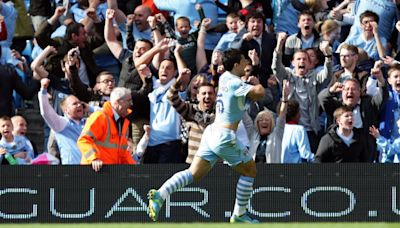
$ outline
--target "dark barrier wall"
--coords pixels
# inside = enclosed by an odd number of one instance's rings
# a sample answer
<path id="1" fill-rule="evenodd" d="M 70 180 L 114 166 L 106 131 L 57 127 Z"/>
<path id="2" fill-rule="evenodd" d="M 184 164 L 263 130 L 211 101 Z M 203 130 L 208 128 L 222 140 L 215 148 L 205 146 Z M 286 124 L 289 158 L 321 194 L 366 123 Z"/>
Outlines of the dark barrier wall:
<path id="1" fill-rule="evenodd" d="M 0 166 L 0 223 L 31 222 L 150 222 L 146 214 L 148 190 L 159 186 L 176 171 L 186 168 L 186 165 L 144 165 L 140 166 L 106 166 L 97 174 L 89 166 Z M 258 165 L 258 176 L 255 182 L 253 194 L 249 209 L 250 213 L 262 222 L 317 221 L 400 221 L 400 166 L 396 164 L 348 164 L 344 165 L 328 164 L 327 165 Z M 228 166 L 217 165 L 207 177 L 200 182 L 189 186 L 174 194 L 165 202 L 160 218 L 160 222 L 227 222 L 233 208 L 236 184 L 238 177 Z"/>

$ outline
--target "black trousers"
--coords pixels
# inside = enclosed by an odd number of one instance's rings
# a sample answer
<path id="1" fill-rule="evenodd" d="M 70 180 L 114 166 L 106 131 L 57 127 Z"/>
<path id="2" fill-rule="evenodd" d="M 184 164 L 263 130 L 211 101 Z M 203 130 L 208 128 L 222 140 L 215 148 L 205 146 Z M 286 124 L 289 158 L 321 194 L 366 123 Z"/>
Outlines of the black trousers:
<path id="1" fill-rule="evenodd" d="M 319 143 L 321 139 L 321 135 L 319 134 L 315 134 L 315 132 L 313 131 L 307 131 L 307 135 L 309 140 L 311 152 L 314 154 L 316 154 L 319 144 Z"/>
<path id="2" fill-rule="evenodd" d="M 146 151 L 143 158 L 143 163 L 147 164 L 152 163 L 181 163 L 186 159 L 183 154 L 182 151 L 182 144 L 181 140 L 176 140 L 153 146 L 151 146 L 147 147 Z"/>

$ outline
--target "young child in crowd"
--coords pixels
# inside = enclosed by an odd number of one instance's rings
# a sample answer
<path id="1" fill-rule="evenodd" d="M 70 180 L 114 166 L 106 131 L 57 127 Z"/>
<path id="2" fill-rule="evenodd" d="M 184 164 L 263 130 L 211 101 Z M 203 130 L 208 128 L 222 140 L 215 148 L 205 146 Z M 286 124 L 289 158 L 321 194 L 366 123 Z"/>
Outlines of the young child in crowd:
<path id="1" fill-rule="evenodd" d="M 15 136 L 21 136 L 25 138 L 26 138 L 27 144 L 27 146 L 31 148 L 32 151 L 34 151 L 34 156 L 35 158 L 37 154 L 38 155 L 37 151 L 35 147 L 31 142 L 26 135 L 28 127 L 28 126 L 27 122 L 23 116 L 19 115 L 16 115 L 11 118 L 12 124 L 14 129 L 12 133 Z"/>
<path id="2" fill-rule="evenodd" d="M 203 9 L 200 4 L 196 4 L 196 9 L 199 14 L 200 18 L 200 22 L 197 26 L 197 29 L 191 33 L 192 26 L 191 28 L 191 23 L 189 17 L 183 16 L 176 19 L 175 24 L 175 32 L 162 14 L 157 14 L 156 17 L 157 20 L 164 28 L 165 33 L 167 37 L 175 39 L 182 47 L 181 54 L 182 57 L 185 61 L 186 65 L 191 71 L 193 76 L 197 71 L 196 66 L 196 62 L 197 40 L 199 35 L 201 24 L 205 18 Z M 207 24 L 212 22 L 210 20 Z"/>
<path id="3" fill-rule="evenodd" d="M 244 24 L 240 19 L 238 14 L 234 13 L 229 13 L 226 18 L 226 25 L 229 31 L 223 34 L 214 50 L 223 52 L 229 49 L 232 42 L 240 29 L 240 25 Z"/>
<path id="4" fill-rule="evenodd" d="M 379 151 L 381 154 L 381 161 L 384 162 L 394 162 L 398 163 L 399 161 L 398 157 L 400 154 L 400 139 L 399 137 L 394 139 L 388 139 L 384 137 L 380 134 L 380 131 L 374 126 L 372 126 L 368 129 L 370 130 L 370 134 L 374 136 L 376 139 L 377 147 Z M 397 126 L 400 130 L 400 121 L 399 119 L 396 123 Z M 392 158 L 396 158 L 397 156 L 397 160 Z M 389 161 L 388 158 L 391 158 Z"/>
<path id="5" fill-rule="evenodd" d="M 34 157 L 32 148 L 28 146 L 28 141 L 25 137 L 17 135 L 15 137 L 13 134 L 13 126 L 12 122 L 10 118 L 6 116 L 0 118 L 0 132 L 2 137 L 0 141 L 0 152 L 1 156 L 0 159 L 2 164 L 6 164 L 4 157 L 7 153 L 12 155 L 18 164 L 29 164 Z"/>

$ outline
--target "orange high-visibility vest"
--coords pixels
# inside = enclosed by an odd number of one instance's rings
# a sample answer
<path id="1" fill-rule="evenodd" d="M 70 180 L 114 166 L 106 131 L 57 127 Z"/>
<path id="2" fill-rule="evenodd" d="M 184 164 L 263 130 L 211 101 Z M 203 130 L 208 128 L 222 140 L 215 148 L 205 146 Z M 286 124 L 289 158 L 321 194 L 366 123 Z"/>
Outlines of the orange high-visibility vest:
<path id="1" fill-rule="evenodd" d="M 94 112 L 87 120 L 84 128 L 77 142 L 77 145 L 82 154 L 81 164 L 91 164 L 92 160 L 98 159 L 102 160 L 104 164 L 135 164 L 135 163 L 128 149 L 128 137 L 129 121 L 125 118 L 120 136 L 118 128 L 114 120 L 114 116 L 110 102 L 105 102 L 101 111 Z"/>

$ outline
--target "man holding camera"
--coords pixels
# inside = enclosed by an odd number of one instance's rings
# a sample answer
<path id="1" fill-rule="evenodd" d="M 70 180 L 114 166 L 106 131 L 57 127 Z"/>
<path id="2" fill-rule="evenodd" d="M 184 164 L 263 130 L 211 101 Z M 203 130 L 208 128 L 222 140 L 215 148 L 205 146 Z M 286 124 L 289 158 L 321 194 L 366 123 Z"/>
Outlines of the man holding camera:
<path id="1" fill-rule="evenodd" d="M 39 46 L 43 49 L 45 49 L 47 45 L 55 47 L 57 51 L 48 56 L 45 66 L 46 70 L 51 74 L 56 75 L 63 75 L 62 67 L 60 66 L 60 62 L 68 52 L 70 49 L 79 47 L 79 75 L 83 82 L 92 87 L 96 84 L 96 77 L 100 71 L 95 63 L 93 50 L 103 44 L 104 40 L 103 36 L 99 34 L 97 35 L 88 36 L 84 26 L 79 23 L 71 23 L 67 26 L 65 38 L 51 38 L 51 34 L 54 32 L 55 26 L 58 22 L 58 20 L 64 13 L 66 9 L 60 6 L 56 8 L 53 16 L 49 19 L 41 24 L 39 28 L 36 32 L 35 37 Z M 97 31 L 103 31 L 103 24 L 95 22 L 94 25 Z"/>

